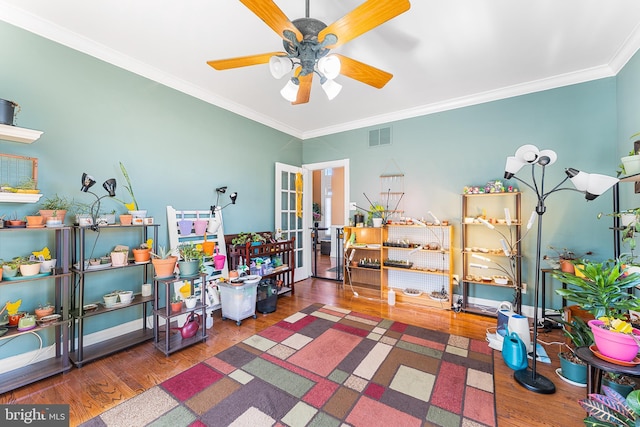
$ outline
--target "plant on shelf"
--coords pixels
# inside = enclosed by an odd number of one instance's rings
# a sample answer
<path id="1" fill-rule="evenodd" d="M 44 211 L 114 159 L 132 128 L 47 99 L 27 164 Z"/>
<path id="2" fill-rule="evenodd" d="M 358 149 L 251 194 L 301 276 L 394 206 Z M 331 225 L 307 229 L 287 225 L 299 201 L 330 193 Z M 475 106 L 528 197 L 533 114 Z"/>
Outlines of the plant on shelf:
<path id="1" fill-rule="evenodd" d="M 583 421 L 585 426 L 602 427 L 613 426 L 624 426 L 635 427 L 640 415 L 640 390 L 636 390 L 632 392 L 625 398 L 617 392 L 609 387 L 603 386 L 602 388 L 603 394 L 590 393 L 587 398 L 579 400 L 579 404 L 586 411 L 588 416 Z"/>
<path id="2" fill-rule="evenodd" d="M 637 311 L 640 307 L 640 299 L 628 291 L 640 283 L 640 273 L 630 273 L 627 267 L 619 260 L 609 260 L 601 263 L 583 261 L 581 265 L 576 265 L 576 274 L 560 271 L 556 271 L 551 275 L 561 282 L 571 286 L 561 289 L 557 289 L 556 293 L 569 301 L 577 303 L 584 310 L 592 314 L 595 319 L 587 322 L 593 333 L 596 346 L 603 355 L 622 361 L 632 361 L 638 352 L 637 338 L 634 334 L 631 324 L 625 320 L 629 310 Z"/>
<path id="3" fill-rule="evenodd" d="M 177 256 L 173 255 L 171 250 L 167 249 L 163 246 L 160 246 L 157 254 L 152 252 L 151 253 L 152 258 L 151 260 L 157 277 L 168 277 L 173 275 L 177 260 Z"/>
<path id="4" fill-rule="evenodd" d="M 252 232 L 251 235 L 251 242 L 261 244 L 266 242 L 271 237 L 270 233 L 263 233 L 263 234 Z"/>
<path id="5" fill-rule="evenodd" d="M 386 211 L 385 207 L 380 204 L 376 202 L 372 204 L 369 208 L 367 220 L 367 223 L 371 223 L 373 222 L 373 218 L 381 218 L 383 223 L 385 222 Z"/>
<path id="6" fill-rule="evenodd" d="M 133 202 L 127 203 L 119 199 L 115 199 L 124 205 L 130 211 L 135 211 L 139 210 L 139 206 L 136 199 L 134 195 L 132 184 L 130 178 L 126 169 L 123 163 L 119 161 L 120 168 L 123 175 L 125 179 L 127 184 L 124 186 L 131 198 Z"/>
<path id="7" fill-rule="evenodd" d="M 240 232 L 231 241 L 232 245 L 236 246 L 240 246 L 244 245 L 248 242 L 251 241 L 251 234 L 247 232 Z"/>
<path id="8" fill-rule="evenodd" d="M 4 307 L 0 310 L 0 314 L 1 314 L 6 310 L 8 315 L 16 315 L 18 312 L 22 302 L 22 300 L 20 299 L 13 303 L 9 301 L 6 302 Z"/>
<path id="9" fill-rule="evenodd" d="M 50 218 L 56 218 L 64 221 L 64 218 L 67 212 L 71 210 L 75 207 L 75 203 L 73 199 L 68 198 L 55 194 L 45 198 L 39 203 L 40 210 L 40 214 L 44 217 L 43 221 L 46 222 Z"/>
<path id="10" fill-rule="evenodd" d="M 153 239 L 147 239 L 147 241 L 141 243 L 139 247 L 132 249 L 135 263 L 141 263 L 149 261 L 151 256 L 151 250 L 153 246 Z"/>
<path id="11" fill-rule="evenodd" d="M 593 255 L 592 251 L 583 252 L 583 255 L 579 256 L 574 252 L 566 248 L 561 249 L 551 246 L 548 248 L 555 252 L 554 256 L 544 255 L 543 260 L 547 261 L 553 269 L 559 269 L 565 272 L 572 273 L 575 271 L 574 264 L 585 257 L 587 255 Z"/>
<path id="12" fill-rule="evenodd" d="M 151 255 L 156 259 L 167 259 L 173 256 L 172 254 L 172 250 L 168 249 L 167 248 L 163 246 L 159 246 L 157 255 L 156 253 L 151 252 Z"/>
<path id="13" fill-rule="evenodd" d="M 616 217 L 620 218 L 620 234 L 622 241 L 622 243 L 628 246 L 633 257 L 633 252 L 636 248 L 637 244 L 635 238 L 635 233 L 640 231 L 640 208 L 635 208 L 607 214 L 599 213 L 597 217 L 600 219 L 603 215 Z"/>
<path id="14" fill-rule="evenodd" d="M 178 249 L 180 257 L 183 261 L 197 261 L 201 260 L 203 255 L 202 251 L 198 249 L 197 245 L 192 242 L 184 243 L 179 245 Z"/>

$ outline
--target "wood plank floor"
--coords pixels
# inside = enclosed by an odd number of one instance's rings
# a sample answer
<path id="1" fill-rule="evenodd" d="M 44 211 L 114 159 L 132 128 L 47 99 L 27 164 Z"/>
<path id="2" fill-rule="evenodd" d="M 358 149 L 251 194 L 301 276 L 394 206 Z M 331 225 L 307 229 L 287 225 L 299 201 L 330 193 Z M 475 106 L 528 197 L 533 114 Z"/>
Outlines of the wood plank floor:
<path id="1" fill-rule="evenodd" d="M 206 342 L 185 349 L 166 357 L 149 342 L 105 358 L 86 364 L 81 368 L 73 368 L 70 372 L 0 395 L 0 403 L 70 403 L 70 425 L 75 426 L 177 374 L 182 371 L 313 303 L 323 303 L 463 336 L 484 340 L 487 328 L 495 326 L 496 320 L 492 318 L 447 310 L 432 310 L 405 304 L 391 307 L 372 294 L 359 290 L 359 297 L 354 297 L 350 289 L 343 289 L 338 282 L 320 279 L 307 279 L 296 284 L 295 296 L 283 296 L 279 298 L 276 312 L 244 320 L 241 326 L 230 320 L 222 321 L 219 312 L 213 315 L 215 320 Z M 584 413 L 575 401 L 585 396 L 585 389 L 572 386 L 559 379 L 554 372 L 559 365 L 557 355 L 560 345 L 546 346 L 552 365 L 537 363 L 538 371 L 553 381 L 557 389 L 555 394 L 543 395 L 530 392 L 515 382 L 512 371 L 504 364 L 500 352 L 494 352 L 498 423 L 500 427 L 545 426 L 581 426 Z M 558 330 L 549 335 L 539 332 L 539 339 L 546 342 L 561 340 Z"/>

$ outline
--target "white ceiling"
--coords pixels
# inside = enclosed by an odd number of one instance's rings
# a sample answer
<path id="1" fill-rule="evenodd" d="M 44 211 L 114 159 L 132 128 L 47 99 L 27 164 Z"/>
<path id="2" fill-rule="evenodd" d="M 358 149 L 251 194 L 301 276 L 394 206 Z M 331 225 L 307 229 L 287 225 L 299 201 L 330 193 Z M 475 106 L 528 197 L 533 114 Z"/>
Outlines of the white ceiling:
<path id="1" fill-rule="evenodd" d="M 293 106 L 278 94 L 287 81 L 273 79 L 266 64 L 217 72 L 205 61 L 283 50 L 280 37 L 237 0 L 0 0 L 0 19 L 294 136 L 304 139 L 387 122 L 615 75 L 640 46 L 640 1 L 633 0 L 413 0 L 409 11 L 347 43 L 334 51 L 394 74 L 392 80 L 380 90 L 343 76 L 336 79 L 343 86 L 342 93 L 329 102 L 315 77 L 309 103 Z M 310 16 L 330 24 L 360 4 L 363 0 L 310 0 Z M 305 0 L 274 0 L 291 20 L 305 16 Z"/>

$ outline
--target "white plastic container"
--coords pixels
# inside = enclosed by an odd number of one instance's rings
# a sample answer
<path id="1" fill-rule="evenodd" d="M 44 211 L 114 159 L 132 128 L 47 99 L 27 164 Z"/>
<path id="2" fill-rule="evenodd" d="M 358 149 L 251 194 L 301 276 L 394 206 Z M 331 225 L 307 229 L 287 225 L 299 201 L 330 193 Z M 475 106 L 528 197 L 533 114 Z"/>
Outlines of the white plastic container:
<path id="1" fill-rule="evenodd" d="M 242 278 L 242 282 L 234 284 L 220 283 L 218 285 L 220 291 L 222 320 L 229 319 L 236 320 L 237 325 L 240 326 L 242 320 L 249 317 L 257 318 L 255 312 L 256 308 L 257 286 L 261 279 L 261 276 L 249 276 Z"/>

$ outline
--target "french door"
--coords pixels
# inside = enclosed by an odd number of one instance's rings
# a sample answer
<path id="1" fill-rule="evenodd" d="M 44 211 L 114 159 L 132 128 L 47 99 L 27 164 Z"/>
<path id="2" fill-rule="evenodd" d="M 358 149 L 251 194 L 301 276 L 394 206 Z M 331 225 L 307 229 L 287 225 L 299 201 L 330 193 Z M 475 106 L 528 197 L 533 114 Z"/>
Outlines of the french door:
<path id="1" fill-rule="evenodd" d="M 276 162 L 275 167 L 275 230 L 279 229 L 289 237 L 295 236 L 295 248 L 294 255 L 295 263 L 294 280 L 298 281 L 307 278 L 310 274 L 305 255 L 311 248 L 304 248 L 309 244 L 305 234 L 309 232 L 303 227 L 309 220 L 304 206 L 306 202 L 303 198 L 304 184 L 308 178 L 308 170 L 299 167 Z"/>

